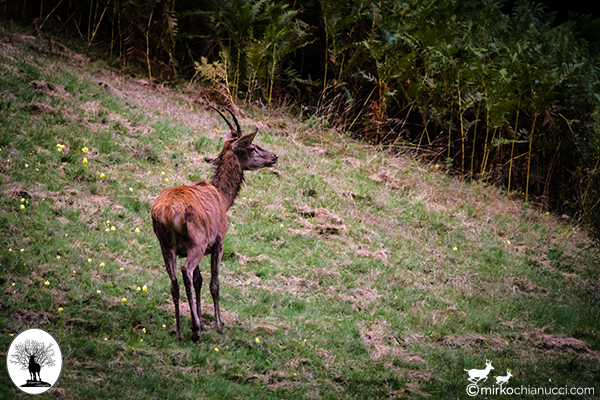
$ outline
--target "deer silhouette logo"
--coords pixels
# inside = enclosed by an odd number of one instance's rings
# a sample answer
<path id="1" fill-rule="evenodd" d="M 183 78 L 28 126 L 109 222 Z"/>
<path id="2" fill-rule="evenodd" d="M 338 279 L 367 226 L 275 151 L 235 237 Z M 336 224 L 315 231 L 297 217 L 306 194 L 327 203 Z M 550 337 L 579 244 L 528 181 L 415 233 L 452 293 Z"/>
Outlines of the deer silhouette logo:
<path id="1" fill-rule="evenodd" d="M 35 355 L 30 355 L 28 368 L 30 375 L 32 381 L 39 381 L 41 382 L 40 372 L 41 368 L 40 364 L 36 363 L 35 360 Z M 37 375 L 37 380 L 36 377 L 36 373 Z"/>
<path id="2" fill-rule="evenodd" d="M 51 335 L 44 331 L 39 329 L 29 329 L 19 334 L 12 342 L 7 355 L 7 368 L 12 381 L 22 391 L 29 394 L 39 394 L 44 392 L 51 388 L 59 378 L 62 366 L 62 355 L 57 342 Z M 42 381 L 41 372 L 44 372 L 44 378 Z"/>
<path id="3" fill-rule="evenodd" d="M 507 375 L 505 376 L 496 376 L 496 384 L 502 385 L 507 383 L 512 376 L 513 376 L 510 369 L 507 369 Z"/>
<path id="4" fill-rule="evenodd" d="M 486 369 L 477 369 L 465 370 L 469 376 L 468 380 L 474 384 L 478 384 L 482 381 L 486 381 L 489 374 L 494 368 L 491 361 L 486 359 Z"/>

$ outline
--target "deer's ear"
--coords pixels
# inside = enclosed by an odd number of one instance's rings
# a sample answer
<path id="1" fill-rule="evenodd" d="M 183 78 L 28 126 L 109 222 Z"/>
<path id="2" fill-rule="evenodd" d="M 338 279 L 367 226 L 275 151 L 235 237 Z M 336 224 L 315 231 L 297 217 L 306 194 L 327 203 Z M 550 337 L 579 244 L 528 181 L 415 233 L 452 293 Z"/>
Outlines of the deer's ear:
<path id="1" fill-rule="evenodd" d="M 258 127 L 255 131 L 249 134 L 243 136 L 238 139 L 232 144 L 232 148 L 234 151 L 245 148 L 251 145 L 258 131 Z"/>

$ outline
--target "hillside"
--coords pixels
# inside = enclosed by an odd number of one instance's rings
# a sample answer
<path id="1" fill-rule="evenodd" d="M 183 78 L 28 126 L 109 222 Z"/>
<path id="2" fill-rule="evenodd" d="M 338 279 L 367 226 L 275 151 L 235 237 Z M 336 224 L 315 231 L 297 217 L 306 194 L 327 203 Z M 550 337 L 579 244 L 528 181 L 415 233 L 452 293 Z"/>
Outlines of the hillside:
<path id="1" fill-rule="evenodd" d="M 0 351 L 4 356 L 15 334 L 35 326 L 54 335 L 63 353 L 63 371 L 50 398 L 275 399 L 466 398 L 467 376 L 465 369 L 483 368 L 487 358 L 496 366 L 488 382 L 512 369 L 511 386 L 594 387 L 597 399 L 600 392 L 600 289 L 598 249 L 589 237 L 571 220 L 506 197 L 500 190 L 480 183 L 465 183 L 446 174 L 441 166 L 419 164 L 409 154 L 394 155 L 353 140 L 312 120 L 302 122 L 279 111 L 267 112 L 257 108 L 240 109 L 242 127 L 248 130 L 258 127 L 257 143 L 280 156 L 276 167 L 246 173 L 246 183 L 231 210 L 221 272 L 221 309 L 225 332 L 218 334 L 213 327 L 212 301 L 205 283 L 202 295 L 204 318 L 210 323 L 197 346 L 191 342 L 189 315 L 182 286 L 184 342 L 176 341 L 169 281 L 151 225 L 149 210 L 153 201 L 163 189 L 210 177 L 212 167 L 205 160 L 220 151 L 226 127 L 219 116 L 201 106 L 202 88 L 168 89 L 123 75 L 66 47 L 0 29 Z M 0 399 L 27 398 L 12 383 L 2 362 Z M 209 260 L 201 262 L 204 279 L 208 282 Z"/>

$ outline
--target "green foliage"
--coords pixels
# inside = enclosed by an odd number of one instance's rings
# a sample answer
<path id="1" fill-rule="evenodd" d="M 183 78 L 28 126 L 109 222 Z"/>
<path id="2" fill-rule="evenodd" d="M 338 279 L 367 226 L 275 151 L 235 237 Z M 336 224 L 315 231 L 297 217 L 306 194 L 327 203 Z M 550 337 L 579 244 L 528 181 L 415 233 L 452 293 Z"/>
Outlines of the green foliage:
<path id="1" fill-rule="evenodd" d="M 436 162 L 452 159 L 453 170 L 471 178 L 496 182 L 512 193 L 536 196 L 550 207 L 588 221 L 597 231 L 600 227 L 600 86 L 598 21 L 588 16 L 571 15 L 568 22 L 558 25 L 542 5 L 525 0 L 517 1 L 510 9 L 498 0 L 403 1 L 372 1 L 312 0 L 301 2 L 258 0 L 152 1 L 148 0 L 72 2 L 34 0 L 21 7 L 19 2 L 4 5 L 7 16 L 28 21 L 45 15 L 58 17 L 45 19 L 40 29 L 67 32 L 107 51 L 115 65 L 146 71 L 150 78 L 165 81 L 200 78 L 228 105 L 242 100 L 270 106 L 292 98 L 311 121 L 327 121 L 366 140 L 392 147 L 411 145 Z M 23 63 L 20 70 L 34 80 L 39 73 L 34 67 Z"/>

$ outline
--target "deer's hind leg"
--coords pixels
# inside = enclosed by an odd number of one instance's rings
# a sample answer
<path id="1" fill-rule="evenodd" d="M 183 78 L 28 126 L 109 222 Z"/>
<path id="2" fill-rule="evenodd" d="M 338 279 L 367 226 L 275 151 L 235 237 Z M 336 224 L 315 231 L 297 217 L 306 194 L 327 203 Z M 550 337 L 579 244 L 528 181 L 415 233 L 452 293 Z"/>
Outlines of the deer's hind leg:
<path id="1" fill-rule="evenodd" d="M 212 296 L 214 307 L 214 312 L 216 327 L 218 332 L 222 333 L 222 324 L 220 315 L 219 298 L 219 273 L 220 265 L 222 257 L 223 250 L 222 243 L 223 239 L 217 235 L 217 237 L 211 251 L 211 274 L 210 291 Z"/>
<path id="2" fill-rule="evenodd" d="M 177 339 L 182 340 L 183 338 L 181 329 L 180 316 L 180 311 L 179 304 L 180 294 L 178 282 L 177 277 L 177 264 L 176 255 L 174 251 L 170 249 L 163 247 L 162 249 L 162 253 L 164 260 L 166 269 L 171 281 L 171 287 L 170 287 L 174 305 L 175 310 L 176 330 Z"/>
<path id="3" fill-rule="evenodd" d="M 193 272 L 193 284 L 196 296 L 197 311 L 199 322 L 199 327 L 200 331 L 204 331 L 204 322 L 201 310 L 201 289 L 203 280 L 200 271 L 199 266 L 196 266 Z"/>
<path id="4" fill-rule="evenodd" d="M 181 269 L 182 273 L 187 297 L 189 302 L 190 314 L 192 325 L 192 340 L 197 343 L 200 339 L 199 332 L 201 325 L 199 314 L 200 307 L 196 303 L 196 299 L 193 294 L 192 285 L 194 274 L 194 270 L 197 269 L 200 262 L 204 254 L 204 249 L 201 250 L 199 247 L 194 247 L 189 249 L 186 261 L 184 265 Z M 198 294 L 198 304 L 200 299 Z"/>

